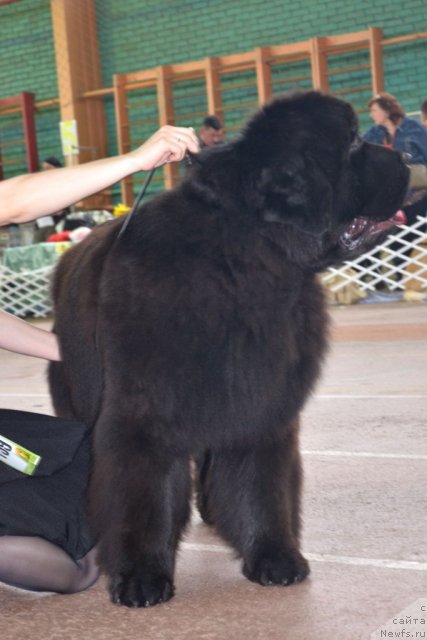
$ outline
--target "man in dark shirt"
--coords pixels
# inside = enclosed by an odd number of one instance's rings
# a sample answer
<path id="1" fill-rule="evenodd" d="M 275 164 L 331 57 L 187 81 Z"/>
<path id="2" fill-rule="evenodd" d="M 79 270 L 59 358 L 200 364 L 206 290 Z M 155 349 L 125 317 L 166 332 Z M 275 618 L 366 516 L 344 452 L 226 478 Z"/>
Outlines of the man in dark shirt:
<path id="1" fill-rule="evenodd" d="M 223 143 L 223 130 L 222 125 L 220 121 L 215 115 L 210 115 L 204 118 L 199 134 L 200 148 L 210 147 L 219 144 Z"/>

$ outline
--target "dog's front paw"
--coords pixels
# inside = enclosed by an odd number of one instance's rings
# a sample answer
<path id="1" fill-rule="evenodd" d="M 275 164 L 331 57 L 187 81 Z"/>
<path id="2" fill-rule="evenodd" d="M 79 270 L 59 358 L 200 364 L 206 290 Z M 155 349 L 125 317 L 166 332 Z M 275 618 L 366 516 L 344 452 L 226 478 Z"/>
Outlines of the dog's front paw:
<path id="1" fill-rule="evenodd" d="M 160 575 L 150 575 L 149 573 L 140 575 L 119 575 L 111 579 L 110 584 L 110 589 L 111 599 L 113 603 L 123 605 L 129 607 L 149 607 L 169 600 L 174 594 L 174 587 L 171 580 L 168 577 Z"/>
<path id="2" fill-rule="evenodd" d="M 284 586 L 303 581 L 308 575 L 310 571 L 308 563 L 302 555 L 297 551 L 283 552 L 274 555 L 264 555 L 260 554 L 249 564 L 245 562 L 243 568 L 244 575 L 250 580 L 258 583 L 264 586 L 273 585 L 280 585 Z"/>

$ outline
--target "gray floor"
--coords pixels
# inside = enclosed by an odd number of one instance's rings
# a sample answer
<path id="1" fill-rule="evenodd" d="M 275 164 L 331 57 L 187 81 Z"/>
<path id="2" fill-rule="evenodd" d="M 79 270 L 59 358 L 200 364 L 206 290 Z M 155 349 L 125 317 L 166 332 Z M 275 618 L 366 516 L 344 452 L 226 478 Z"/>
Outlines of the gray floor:
<path id="1" fill-rule="evenodd" d="M 8 640 L 27 636 L 35 640 L 54 638 L 83 640 L 95 638 L 121 640 L 239 639 L 346 640 L 408 636 L 394 635 L 403 631 L 427 637 L 427 625 L 414 626 L 413 619 L 426 617 L 427 593 L 427 447 L 426 443 L 427 403 L 427 305 L 394 304 L 333 308 L 332 346 L 320 384 L 304 411 L 302 441 L 305 472 L 304 525 L 303 549 L 311 562 L 312 576 L 302 584 L 286 588 L 254 586 L 242 577 L 239 563 L 222 541 L 194 515 L 192 525 L 181 548 L 176 577 L 177 596 L 169 603 L 149 610 L 130 610 L 110 605 L 102 578 L 90 591 L 72 596 L 32 594 L 0 586 L 1 636 Z M 49 413 L 50 407 L 42 362 L 0 351 L 0 406 Z M 411 615 L 410 624 L 400 624 L 404 610 Z"/>

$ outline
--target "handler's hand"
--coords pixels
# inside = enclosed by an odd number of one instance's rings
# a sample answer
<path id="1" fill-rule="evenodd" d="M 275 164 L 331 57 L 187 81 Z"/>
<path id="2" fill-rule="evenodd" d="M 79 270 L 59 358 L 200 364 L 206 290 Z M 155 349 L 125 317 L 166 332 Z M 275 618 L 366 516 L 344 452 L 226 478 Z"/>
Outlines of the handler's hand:
<path id="1" fill-rule="evenodd" d="M 179 161 L 183 159 L 187 151 L 194 153 L 199 152 L 199 144 L 193 128 L 177 127 L 166 125 L 161 128 L 140 147 L 136 150 L 130 153 L 134 160 L 137 166 L 137 170 L 150 170 L 169 162 Z"/>

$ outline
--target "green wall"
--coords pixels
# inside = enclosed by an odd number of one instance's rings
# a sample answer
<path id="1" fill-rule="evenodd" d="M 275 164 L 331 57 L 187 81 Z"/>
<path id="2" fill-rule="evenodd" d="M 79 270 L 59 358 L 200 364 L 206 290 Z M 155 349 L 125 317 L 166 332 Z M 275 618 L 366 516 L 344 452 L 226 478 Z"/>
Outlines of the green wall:
<path id="1" fill-rule="evenodd" d="M 375 0 L 328 0 L 321 2 L 310 0 L 299 2 L 283 0 L 168 0 L 96 0 L 104 82 L 108 83 L 112 74 L 205 57 L 246 51 L 259 46 L 304 40 L 315 36 L 330 35 L 362 30 L 370 26 L 382 27 L 386 38 L 427 30 L 427 0 Z M 427 93 L 427 39 L 418 43 L 385 49 L 386 89 L 397 94 L 408 111 L 418 109 L 420 101 Z"/>
<path id="2" fill-rule="evenodd" d="M 153 67 L 157 65 L 198 59 L 207 56 L 223 55 L 250 50 L 258 46 L 300 41 L 316 35 L 331 35 L 360 30 L 373 26 L 382 27 L 386 38 L 427 30 L 427 0 L 375 0 L 358 0 L 329 0 L 322 2 L 311 0 L 300 3 L 276 0 L 242 0 L 95 0 L 104 86 L 112 86 L 112 74 Z M 18 2 L 0 7 L 0 98 L 24 91 L 34 91 L 38 100 L 57 97 L 57 88 L 49 0 L 18 0 Z M 427 39 L 416 43 L 384 48 L 385 88 L 398 97 L 407 111 L 415 111 L 427 94 Z M 59 114 L 56 108 L 41 110 L 37 117 L 37 129 L 40 157 L 61 154 L 58 127 Z M 9 140 L 19 133 L 17 118 L 0 118 L 0 142 Z M 112 99 L 106 99 L 109 128 L 110 153 L 115 153 L 116 147 Z M 185 87 L 176 96 L 183 114 L 180 124 L 186 124 L 185 114 L 191 107 L 185 97 Z M 285 68 L 281 77 L 279 68 L 275 73 L 275 92 L 288 88 Z M 247 114 L 243 110 L 228 116 L 227 126 L 239 126 Z M 334 91 L 345 88 L 350 78 L 335 76 L 331 86 Z M 366 54 L 348 54 L 348 65 L 367 62 Z M 355 97 L 356 107 L 363 107 L 371 94 L 366 90 Z M 249 88 L 240 94 L 242 101 L 254 100 L 254 91 Z M 196 99 L 197 108 L 203 111 L 206 107 L 203 95 Z M 360 71 L 360 83 L 369 82 L 369 72 Z M 20 168 L 11 164 L 5 171 L 12 174 Z M 368 125 L 367 116 L 362 114 L 361 121 L 364 128 Z M 299 72 L 308 73 L 306 67 Z M 13 153 L 19 155 L 17 146 Z M 190 85 L 188 91 L 195 91 Z"/>
<path id="3" fill-rule="evenodd" d="M 23 91 L 34 92 L 38 101 L 57 97 L 58 93 L 49 0 L 21 0 L 16 3 L 0 6 L 0 99 L 18 94 Z M 59 110 L 55 106 L 42 109 L 38 114 L 36 120 L 37 137 L 40 161 L 51 154 L 61 158 L 61 148 L 59 136 Z M 6 177 L 26 170 L 24 159 L 25 151 L 22 143 L 6 147 L 3 156 L 5 162 L 4 173 Z M 3 116 L 0 120 L 0 143 L 22 140 L 23 134 L 20 117 L 14 116 L 7 117 Z"/>

